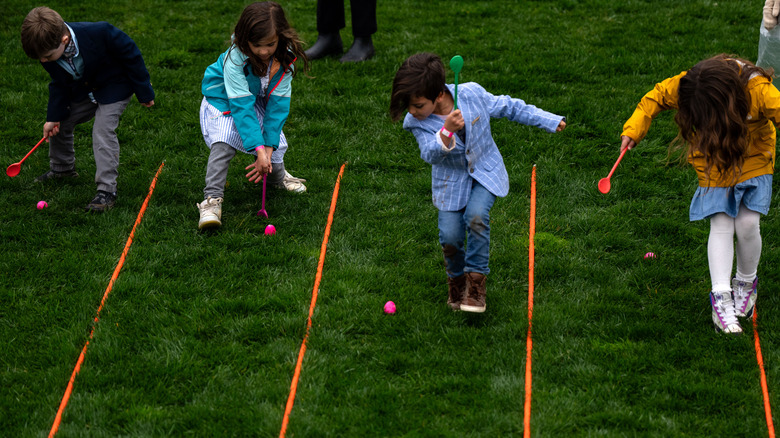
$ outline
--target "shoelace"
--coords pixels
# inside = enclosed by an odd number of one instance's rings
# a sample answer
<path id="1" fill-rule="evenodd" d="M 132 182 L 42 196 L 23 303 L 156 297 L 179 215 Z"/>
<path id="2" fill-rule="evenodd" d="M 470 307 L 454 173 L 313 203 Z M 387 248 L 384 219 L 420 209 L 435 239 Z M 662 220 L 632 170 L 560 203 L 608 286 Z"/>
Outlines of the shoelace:
<path id="1" fill-rule="evenodd" d="M 729 292 L 720 293 L 714 294 L 716 309 L 724 324 L 728 326 L 739 323 L 738 322 L 733 301 Z"/>
<path id="2" fill-rule="evenodd" d="M 737 288 L 733 290 L 735 296 L 739 296 L 741 298 L 747 298 L 753 290 L 753 282 L 745 282 L 739 281 L 737 284 Z"/>

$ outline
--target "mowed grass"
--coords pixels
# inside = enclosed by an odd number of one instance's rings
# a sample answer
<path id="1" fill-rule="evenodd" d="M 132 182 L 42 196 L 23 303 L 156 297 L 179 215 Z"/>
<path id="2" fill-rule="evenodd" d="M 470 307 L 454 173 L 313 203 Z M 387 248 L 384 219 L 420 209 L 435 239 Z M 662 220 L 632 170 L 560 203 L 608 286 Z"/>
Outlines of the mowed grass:
<path id="1" fill-rule="evenodd" d="M 118 206 L 105 215 L 86 215 L 82 210 L 95 191 L 89 124 L 76 130 L 78 180 L 42 185 L 32 181 L 49 167 L 45 144 L 24 163 L 20 176 L 0 181 L 0 429 L 3 436 L 43 436 L 48 432 L 99 305 L 157 168 L 166 162 L 125 264 L 102 312 L 59 431 L 60 436 L 278 436 L 308 312 L 332 192 L 341 164 L 347 161 L 288 435 L 296 436 L 520 436 L 523 431 L 528 275 L 529 195 L 531 168 L 536 163 L 538 184 L 534 315 L 532 436 L 766 436 L 767 430 L 750 323 L 743 337 L 715 335 L 709 318 L 706 222 L 688 223 L 687 208 L 696 183 L 693 170 L 666 162 L 666 147 L 676 133 L 670 113 L 659 116 L 645 142 L 624 157 L 607 196 L 595 190 L 618 156 L 618 134 L 641 96 L 657 82 L 721 51 L 756 59 L 761 5 L 754 2 L 672 1 L 380 1 L 374 60 L 346 66 L 333 59 L 315 61 L 311 73 L 295 78 L 291 115 L 285 128 L 291 146 L 285 160 L 291 173 L 307 179 L 308 192 L 301 196 L 269 191 L 269 220 L 256 217 L 262 190 L 243 178 L 247 157 L 237 157 L 230 171 L 221 230 L 198 233 L 195 203 L 201 201 L 207 154 L 198 123 L 201 73 L 223 50 L 244 2 L 166 1 L 48 2 L 69 21 L 110 21 L 128 33 L 142 49 L 157 95 L 153 109 L 130 104 L 118 130 L 122 146 Z M 475 81 L 496 94 L 508 94 L 568 118 L 569 128 L 557 135 L 498 119 L 492 129 L 510 174 L 511 192 L 492 209 L 492 241 L 487 313 L 480 315 L 450 313 L 430 191 L 430 167 L 420 159 L 415 139 L 387 117 L 392 76 L 405 57 L 422 50 L 465 57 L 461 81 Z M 23 17 L 36 3 L 7 0 L 0 9 L 0 156 L 4 167 L 19 160 L 40 138 L 47 100 L 47 73 L 22 52 L 18 33 Z M 772 404 L 780 378 L 778 279 L 780 227 L 774 208 L 762 223 L 763 249 L 758 321 Z M 282 2 L 291 22 L 310 45 L 317 38 L 314 1 Z M 387 299 L 398 303 L 395 316 L 381 313 Z M 262 235 L 267 223 L 277 226 L 277 236 Z M 34 205 L 43 198 L 51 206 L 39 212 Z M 659 255 L 654 261 L 641 258 L 649 250 Z M 341 35 L 350 44 L 350 26 Z"/>

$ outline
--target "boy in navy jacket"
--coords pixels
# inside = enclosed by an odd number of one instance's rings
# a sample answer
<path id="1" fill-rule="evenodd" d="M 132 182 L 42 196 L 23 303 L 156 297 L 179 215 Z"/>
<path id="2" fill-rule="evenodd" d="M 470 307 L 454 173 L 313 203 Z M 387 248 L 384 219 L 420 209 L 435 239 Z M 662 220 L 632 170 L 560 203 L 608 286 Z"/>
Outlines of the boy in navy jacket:
<path id="1" fill-rule="evenodd" d="M 46 7 L 33 8 L 24 20 L 21 31 L 21 40 L 24 51 L 30 58 L 38 59 L 50 75 L 48 110 L 42 134 L 49 140 L 50 170 L 35 180 L 41 182 L 47 180 L 76 177 L 73 132 L 76 125 L 94 119 L 93 134 L 93 147 L 96 169 L 97 195 L 87 206 L 87 211 L 102 212 L 115 206 L 117 170 L 119 162 L 119 144 L 115 130 L 120 117 L 134 93 L 145 108 L 154 105 L 154 92 L 141 53 L 133 40 L 119 29 L 105 22 L 87 23 L 66 23 L 56 11 Z"/>

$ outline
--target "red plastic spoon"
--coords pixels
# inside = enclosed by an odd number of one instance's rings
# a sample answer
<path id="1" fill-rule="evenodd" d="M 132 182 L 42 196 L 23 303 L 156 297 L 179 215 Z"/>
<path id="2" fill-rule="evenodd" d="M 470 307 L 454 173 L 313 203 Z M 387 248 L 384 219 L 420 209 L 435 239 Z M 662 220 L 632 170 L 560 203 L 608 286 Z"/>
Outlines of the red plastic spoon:
<path id="1" fill-rule="evenodd" d="M 13 177 L 17 176 L 20 172 L 22 162 L 24 162 L 37 148 L 47 137 L 43 137 L 19 162 L 11 164 L 7 168 L 6 173 L 9 177 Z"/>
<path id="2" fill-rule="evenodd" d="M 609 192 L 611 187 L 610 179 L 617 167 L 623 157 L 628 149 L 629 148 L 625 148 L 620 154 L 617 160 L 609 173 L 607 177 L 601 179 L 598 183 L 598 188 L 601 193 L 605 194 Z"/>

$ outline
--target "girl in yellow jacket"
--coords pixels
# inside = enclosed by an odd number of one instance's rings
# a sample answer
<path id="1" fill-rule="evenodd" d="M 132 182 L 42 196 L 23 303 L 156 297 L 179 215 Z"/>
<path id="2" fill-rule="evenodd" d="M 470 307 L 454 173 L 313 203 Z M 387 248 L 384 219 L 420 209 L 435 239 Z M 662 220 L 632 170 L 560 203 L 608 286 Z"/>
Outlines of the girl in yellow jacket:
<path id="1" fill-rule="evenodd" d="M 678 136 L 670 146 L 670 153 L 681 149 L 697 172 L 699 184 L 690 206 L 690 221 L 710 218 L 710 231 L 708 243 L 708 258 L 712 287 L 710 295 L 713 322 L 717 330 L 727 333 L 742 333 L 737 317 L 752 317 L 757 295 L 757 268 L 761 252 L 760 215 L 768 212 L 771 196 L 775 157 L 776 125 L 780 122 L 780 93 L 771 82 L 771 73 L 745 60 L 719 55 L 700 62 L 689 70 L 659 83 L 643 97 L 633 114 L 623 127 L 621 149 L 631 149 L 646 136 L 653 118 L 663 110 L 676 109 L 675 121 L 679 128 Z M 736 276 L 731 277 L 735 247 L 737 258 Z"/>

